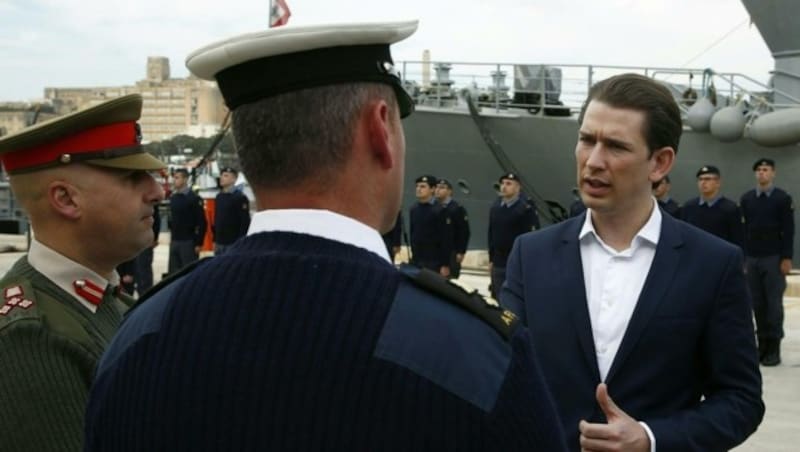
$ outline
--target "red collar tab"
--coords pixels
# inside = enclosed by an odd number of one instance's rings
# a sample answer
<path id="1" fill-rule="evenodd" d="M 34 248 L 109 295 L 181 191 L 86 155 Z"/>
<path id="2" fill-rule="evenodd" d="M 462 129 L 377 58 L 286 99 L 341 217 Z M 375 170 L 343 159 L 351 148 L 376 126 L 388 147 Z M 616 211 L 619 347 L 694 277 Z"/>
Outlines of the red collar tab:
<path id="1" fill-rule="evenodd" d="M 47 165 L 56 162 L 67 163 L 71 161 L 70 154 L 86 154 L 111 149 L 135 146 L 141 143 L 141 134 L 138 125 L 134 120 L 95 127 L 39 146 L 19 150 L 2 155 L 2 162 L 8 172 Z"/>
<path id="2" fill-rule="evenodd" d="M 93 305 L 98 306 L 101 302 L 105 289 L 86 279 L 81 279 L 73 281 L 73 286 L 77 294 Z"/>

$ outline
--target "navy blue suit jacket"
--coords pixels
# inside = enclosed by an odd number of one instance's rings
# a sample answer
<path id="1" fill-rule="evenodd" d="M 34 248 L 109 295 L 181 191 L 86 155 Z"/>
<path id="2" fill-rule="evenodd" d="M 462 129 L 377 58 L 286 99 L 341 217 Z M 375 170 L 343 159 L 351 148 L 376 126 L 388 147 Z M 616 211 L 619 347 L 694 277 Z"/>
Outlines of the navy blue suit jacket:
<path id="1" fill-rule="evenodd" d="M 620 346 L 606 379 L 610 395 L 619 407 L 636 419 L 647 423 L 653 432 L 658 452 L 679 451 L 723 451 L 740 444 L 757 428 L 763 416 L 762 387 L 752 324 L 751 303 L 745 284 L 742 253 L 737 247 L 668 215 L 662 215 L 661 233 L 652 265 Z M 501 296 L 502 304 L 519 315 L 529 327 L 534 347 L 559 410 L 568 445 L 573 450 L 579 450 L 579 421 L 606 422 L 595 398 L 595 390 L 600 380 L 584 283 L 578 235 L 585 219 L 583 214 L 564 222 L 517 238 L 508 262 L 506 280 Z"/>

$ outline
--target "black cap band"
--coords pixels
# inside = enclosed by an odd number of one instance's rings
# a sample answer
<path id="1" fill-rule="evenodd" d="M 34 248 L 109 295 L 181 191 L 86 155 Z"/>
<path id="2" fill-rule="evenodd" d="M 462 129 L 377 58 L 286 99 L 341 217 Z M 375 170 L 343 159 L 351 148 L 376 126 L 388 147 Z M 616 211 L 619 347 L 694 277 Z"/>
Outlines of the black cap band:
<path id="1" fill-rule="evenodd" d="M 395 89 L 401 117 L 408 116 L 414 109 L 414 102 L 405 90 L 396 71 L 390 53 L 388 44 L 374 45 L 338 46 L 273 56 L 253 60 L 224 69 L 215 75 L 228 107 L 234 109 L 241 105 L 288 92 L 327 85 L 360 82 L 374 82 L 388 84 Z"/>

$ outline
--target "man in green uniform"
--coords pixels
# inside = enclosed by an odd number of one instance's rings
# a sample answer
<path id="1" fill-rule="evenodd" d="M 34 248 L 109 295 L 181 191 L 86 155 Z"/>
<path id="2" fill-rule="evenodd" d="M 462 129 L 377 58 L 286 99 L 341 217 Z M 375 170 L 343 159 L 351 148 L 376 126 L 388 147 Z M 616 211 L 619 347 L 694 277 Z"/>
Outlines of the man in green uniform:
<path id="1" fill-rule="evenodd" d="M 6 451 L 76 451 L 81 449 L 83 419 L 87 396 L 98 359 L 117 328 L 128 301 L 116 289 L 120 281 L 114 267 L 134 257 L 153 242 L 153 206 L 163 198 L 163 191 L 148 172 L 165 166 L 157 159 L 143 151 L 138 124 L 142 103 L 140 95 L 129 95 L 37 125 L 0 139 L 0 159 L 10 178 L 11 188 L 28 215 L 35 235 L 27 255 L 18 260 L 0 282 L 0 421 L 3 428 L 0 450 Z"/>

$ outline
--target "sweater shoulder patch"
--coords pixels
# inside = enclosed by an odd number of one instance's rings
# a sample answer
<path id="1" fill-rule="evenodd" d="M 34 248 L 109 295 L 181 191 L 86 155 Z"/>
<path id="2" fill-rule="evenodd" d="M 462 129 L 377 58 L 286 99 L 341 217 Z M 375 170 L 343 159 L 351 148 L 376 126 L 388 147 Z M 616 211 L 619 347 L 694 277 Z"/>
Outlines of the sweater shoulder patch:
<path id="1" fill-rule="evenodd" d="M 423 289 L 460 308 L 489 325 L 506 341 L 510 340 L 519 326 L 519 320 L 513 312 L 503 309 L 493 300 L 488 300 L 479 294 L 477 290 L 469 289 L 430 270 L 408 265 L 401 265 L 399 269 L 404 276 L 414 285 Z"/>
<path id="2" fill-rule="evenodd" d="M 401 279 L 390 310 L 382 329 L 373 356 L 402 367 L 486 412 L 492 411 L 500 392 L 511 360 L 512 348 L 508 340 L 481 316 L 464 306 L 465 300 L 455 301 L 451 298 L 466 296 L 466 291 L 455 286 L 445 288 L 433 282 L 439 275 L 418 276 L 418 269 L 402 269 L 410 274 Z"/>

